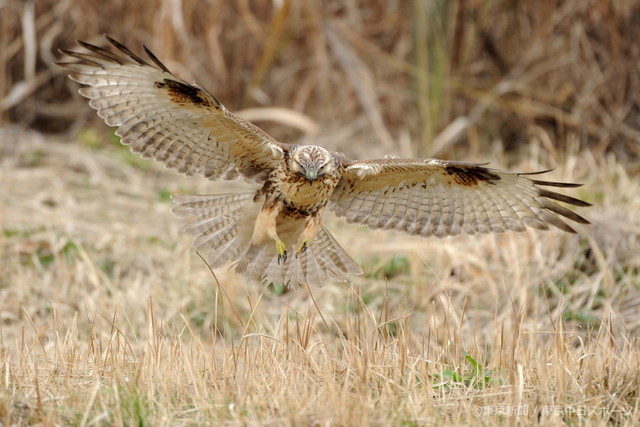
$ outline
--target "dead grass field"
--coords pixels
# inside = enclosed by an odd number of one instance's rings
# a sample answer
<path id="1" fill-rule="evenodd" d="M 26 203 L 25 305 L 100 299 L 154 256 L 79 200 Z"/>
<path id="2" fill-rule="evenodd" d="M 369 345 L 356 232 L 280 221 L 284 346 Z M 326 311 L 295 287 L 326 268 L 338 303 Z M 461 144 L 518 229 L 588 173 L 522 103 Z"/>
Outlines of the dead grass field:
<path id="1" fill-rule="evenodd" d="M 0 422 L 6 424 L 79 425 L 146 424 L 387 425 L 528 423 L 633 425 L 639 423 L 640 349 L 637 336 L 640 331 L 640 254 L 640 179 L 628 176 L 612 156 L 597 163 L 586 153 L 573 154 L 553 174 L 554 178 L 587 182 L 576 194 L 597 204 L 586 213 L 593 223 L 574 237 L 554 231 L 425 241 L 392 233 L 372 232 L 331 221 L 337 237 L 365 267 L 366 275 L 351 282 L 279 295 L 221 270 L 215 279 L 181 236 L 179 221 L 170 215 L 167 193 L 229 191 L 228 186 L 178 177 L 132 155 L 117 145 L 96 149 L 81 142 L 72 144 L 9 128 L 1 131 L 0 220 Z M 521 170 L 540 169 L 534 149 L 529 161 L 517 165 Z"/>
<path id="2" fill-rule="evenodd" d="M 448 1 L 338 0 L 227 1 L 157 0 L 152 10 L 147 2 L 80 0 L 0 1 L 0 426 L 21 425 L 551 425 L 640 425 L 640 89 L 639 0 L 561 2 L 553 0 L 531 2 L 452 0 Z M 289 292 L 262 288 L 222 269 L 212 274 L 180 231 L 181 222 L 170 214 L 169 194 L 230 192 L 249 188 L 241 183 L 215 183 L 180 177 L 128 152 L 75 93 L 77 86 L 51 65 L 58 47 L 71 48 L 75 37 L 98 43 L 105 31 L 136 49 L 141 41 L 149 45 L 168 66 L 187 80 L 195 78 L 234 111 L 242 109 L 275 136 L 289 142 L 312 141 L 354 157 L 429 156 L 472 161 L 492 161 L 493 167 L 526 172 L 556 167 L 548 178 L 586 184 L 567 193 L 595 204 L 579 212 L 592 222 L 571 236 L 558 231 L 420 240 L 395 233 L 374 232 L 327 218 L 336 237 L 366 272 L 351 282 Z"/>

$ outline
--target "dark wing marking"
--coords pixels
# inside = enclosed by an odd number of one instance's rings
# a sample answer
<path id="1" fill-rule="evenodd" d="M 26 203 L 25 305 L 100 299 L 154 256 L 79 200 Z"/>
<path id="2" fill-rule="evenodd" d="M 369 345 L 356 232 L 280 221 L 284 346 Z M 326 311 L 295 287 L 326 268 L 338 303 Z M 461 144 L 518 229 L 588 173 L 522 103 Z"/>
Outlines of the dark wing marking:
<path id="1" fill-rule="evenodd" d="M 444 161 L 435 159 L 415 160 L 393 159 L 374 160 L 346 162 L 344 173 L 331 198 L 330 209 L 348 221 L 367 225 L 373 228 L 396 230 L 418 235 L 443 237 L 449 235 L 501 232 L 508 230 L 523 231 L 526 225 L 539 229 L 548 229 L 550 224 L 570 233 L 575 233 L 574 229 L 565 222 L 562 217 L 578 223 L 589 223 L 583 217 L 553 201 L 555 200 L 576 206 L 590 206 L 585 202 L 541 187 L 576 187 L 580 185 L 528 179 L 524 173 L 510 173 L 487 168 L 480 164 Z"/>
<path id="2" fill-rule="evenodd" d="M 70 78 L 84 85 L 78 92 L 90 99 L 89 103 L 110 126 L 117 126 L 116 134 L 121 137 L 122 143 L 130 146 L 131 150 L 147 158 L 151 157 L 186 175 L 200 174 L 210 179 L 233 179 L 239 173 L 247 179 L 263 180 L 284 156 L 287 145 L 279 143 L 259 128 L 229 112 L 214 96 L 195 84 L 190 84 L 176 77 L 144 46 L 145 51 L 152 63 L 146 61 L 118 42 L 107 36 L 108 40 L 116 52 L 84 42 L 77 41 L 88 52 L 64 51 L 60 52 L 76 60 L 56 63 L 60 66 L 71 71 Z"/>

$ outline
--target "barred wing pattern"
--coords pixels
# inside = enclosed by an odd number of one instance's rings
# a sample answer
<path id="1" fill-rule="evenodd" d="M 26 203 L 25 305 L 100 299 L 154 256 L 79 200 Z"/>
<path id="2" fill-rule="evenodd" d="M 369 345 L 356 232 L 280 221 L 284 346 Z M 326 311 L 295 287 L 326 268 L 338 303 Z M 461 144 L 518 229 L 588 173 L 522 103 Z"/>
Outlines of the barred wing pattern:
<path id="1" fill-rule="evenodd" d="M 534 180 L 524 176 L 543 173 L 548 171 L 526 174 L 505 172 L 487 168 L 482 164 L 444 161 L 435 159 L 409 160 L 388 158 L 384 159 L 351 162 L 346 164 L 345 171 L 332 196 L 329 208 L 349 222 L 363 224 L 372 228 L 396 230 L 416 235 L 444 237 L 450 235 L 502 232 L 509 230 L 523 231 L 526 225 L 534 228 L 546 230 L 551 225 L 570 233 L 576 233 L 561 217 L 580 223 L 589 223 L 585 219 L 553 201 L 559 201 L 576 206 L 589 206 L 589 203 L 548 190 L 542 187 L 577 187 L 581 185 Z"/>
<path id="2" fill-rule="evenodd" d="M 239 118 L 230 112 L 212 95 L 195 84 L 189 84 L 173 75 L 145 46 L 144 50 L 153 64 L 139 57 L 117 41 L 107 37 L 112 46 L 116 48 L 115 52 L 84 42 L 77 42 L 89 52 L 60 51 L 76 61 L 56 63 L 71 71 L 70 78 L 84 85 L 80 90 L 81 94 L 90 99 L 89 103 L 109 125 L 118 127 L 116 134 L 121 137 L 121 142 L 130 146 L 131 150 L 145 158 L 154 158 L 168 167 L 186 175 L 200 174 L 210 179 L 234 179 L 239 173 L 246 179 L 262 181 L 283 157 L 286 145 L 276 141 L 256 126 Z"/>

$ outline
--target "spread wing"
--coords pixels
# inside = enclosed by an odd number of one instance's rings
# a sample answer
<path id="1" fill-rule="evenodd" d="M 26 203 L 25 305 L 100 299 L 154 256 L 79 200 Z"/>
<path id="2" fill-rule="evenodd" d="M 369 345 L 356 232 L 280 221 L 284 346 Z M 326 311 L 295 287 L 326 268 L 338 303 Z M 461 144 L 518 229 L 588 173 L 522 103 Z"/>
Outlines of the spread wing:
<path id="1" fill-rule="evenodd" d="M 107 36 L 107 40 L 115 47 L 115 52 L 81 41 L 77 42 L 89 52 L 60 51 L 75 60 L 56 64 L 71 71 L 70 78 L 84 85 L 78 92 L 90 99 L 89 103 L 110 126 L 117 126 L 116 134 L 121 137 L 121 142 L 130 146 L 131 150 L 147 158 L 151 157 L 186 175 L 200 174 L 210 179 L 231 179 L 236 177 L 238 172 L 248 179 L 263 180 L 282 158 L 287 146 L 276 141 L 256 126 L 239 118 L 230 112 L 212 95 L 195 84 L 189 84 L 173 75 L 145 46 L 144 49 L 151 62 L 144 60 L 116 41 Z"/>
<path id="2" fill-rule="evenodd" d="M 586 202 L 548 190 L 543 187 L 576 187 L 581 185 L 534 180 L 525 176 L 544 172 L 526 174 L 505 172 L 487 168 L 480 164 L 444 161 L 435 159 L 415 160 L 389 159 L 349 162 L 331 198 L 330 209 L 350 222 L 363 224 L 373 228 L 396 230 L 418 235 L 443 237 L 449 235 L 501 232 L 508 230 L 523 231 L 526 225 L 539 229 L 548 229 L 550 224 L 570 233 L 576 233 L 563 219 L 567 219 L 580 223 L 589 223 L 583 218 L 555 201 L 559 201 L 576 206 L 590 206 Z"/>

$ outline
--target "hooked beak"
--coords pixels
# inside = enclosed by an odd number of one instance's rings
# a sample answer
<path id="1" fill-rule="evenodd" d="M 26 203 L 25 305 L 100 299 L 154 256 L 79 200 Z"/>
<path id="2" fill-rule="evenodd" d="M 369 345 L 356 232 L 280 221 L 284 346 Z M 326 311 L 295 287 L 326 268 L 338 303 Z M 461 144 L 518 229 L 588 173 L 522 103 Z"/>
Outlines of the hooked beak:
<path id="1" fill-rule="evenodd" d="M 306 179 L 311 183 L 318 177 L 318 172 L 315 170 L 307 170 L 305 174 Z"/>

